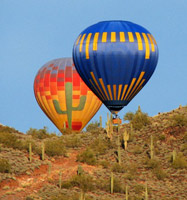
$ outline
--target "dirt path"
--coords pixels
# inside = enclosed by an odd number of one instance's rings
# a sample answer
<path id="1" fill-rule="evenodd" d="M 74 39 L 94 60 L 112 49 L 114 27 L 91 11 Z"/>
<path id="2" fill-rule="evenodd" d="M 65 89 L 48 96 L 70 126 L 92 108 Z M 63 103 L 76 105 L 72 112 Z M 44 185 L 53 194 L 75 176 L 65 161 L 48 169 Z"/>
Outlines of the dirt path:
<path id="1" fill-rule="evenodd" d="M 49 176 L 49 165 L 41 165 L 39 169 L 35 169 L 33 173 L 30 175 L 24 175 L 18 176 L 17 175 L 16 180 L 6 180 L 1 183 L 0 192 L 0 199 L 3 200 L 19 200 L 24 199 L 31 194 L 36 193 L 50 180 L 54 180 L 59 178 L 59 174 L 61 170 L 62 174 L 62 180 L 64 180 L 68 179 L 73 175 L 77 173 L 77 168 L 79 163 L 76 162 L 76 157 L 78 153 L 77 151 L 73 151 L 69 154 L 69 158 L 62 157 L 52 162 L 51 169 L 51 173 Z M 81 164 L 84 170 L 84 171 L 88 172 L 92 174 L 95 168 L 94 166 L 90 166 L 85 164 Z"/>

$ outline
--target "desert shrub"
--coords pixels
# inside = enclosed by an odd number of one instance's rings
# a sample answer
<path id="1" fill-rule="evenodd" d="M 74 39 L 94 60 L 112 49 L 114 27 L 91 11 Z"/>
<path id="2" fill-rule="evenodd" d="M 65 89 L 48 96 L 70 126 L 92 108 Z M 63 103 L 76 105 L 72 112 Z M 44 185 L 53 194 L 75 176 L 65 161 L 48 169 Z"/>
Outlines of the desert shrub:
<path id="1" fill-rule="evenodd" d="M 187 126 L 187 117 L 186 116 L 181 114 L 178 114 L 171 117 L 171 124 L 169 125 L 174 126 L 179 126 L 180 127 Z"/>
<path id="2" fill-rule="evenodd" d="M 78 187 L 84 191 L 85 192 L 89 191 L 93 191 L 94 187 L 94 183 L 93 178 L 89 175 L 87 175 L 85 174 L 80 176 L 78 175 L 73 176 L 70 182 L 71 182 L 72 186 L 74 186 Z"/>
<path id="3" fill-rule="evenodd" d="M 172 167 L 176 169 L 180 169 L 185 168 L 187 167 L 187 163 L 186 159 L 182 153 L 181 153 L 177 154 L 177 155 L 175 159 L 172 163 Z"/>
<path id="4" fill-rule="evenodd" d="M 17 149 L 22 149 L 23 147 L 22 142 L 23 141 L 19 140 L 18 136 L 17 136 L 12 133 L 4 132 L 0 132 L 0 143 L 4 144 L 6 147 Z"/>
<path id="5" fill-rule="evenodd" d="M 136 194 L 140 194 L 144 192 L 145 191 L 145 187 L 143 185 L 137 184 L 135 185 L 134 186 L 134 190 Z"/>
<path id="6" fill-rule="evenodd" d="M 125 190 L 122 183 L 121 183 L 119 179 L 114 177 L 114 188 L 113 189 L 115 190 L 112 190 L 116 193 L 124 193 L 125 191 Z"/>
<path id="7" fill-rule="evenodd" d="M 61 138 L 57 139 L 53 139 L 52 141 L 52 139 L 45 141 L 45 153 L 49 156 L 58 156 L 65 155 L 66 153 L 66 151 L 64 147 L 64 144 Z"/>
<path id="8" fill-rule="evenodd" d="M 130 180 L 132 180 L 136 177 L 137 173 L 137 165 L 133 163 L 128 165 L 127 164 L 126 169 L 127 173 L 125 173 L 124 178 Z"/>
<path id="9" fill-rule="evenodd" d="M 114 163 L 112 166 L 112 171 L 115 172 L 120 173 L 124 173 L 126 170 L 124 165 L 120 165 L 119 163 Z"/>
<path id="10" fill-rule="evenodd" d="M 150 124 L 151 123 L 147 113 L 142 112 L 141 109 L 137 110 L 135 113 L 131 112 L 126 113 L 125 117 L 124 115 L 124 120 L 127 120 L 131 122 L 133 126 L 133 127 L 135 130 L 139 130 L 145 126 Z"/>
<path id="11" fill-rule="evenodd" d="M 135 114 L 132 112 L 127 112 L 124 116 L 124 121 L 132 121 L 134 117 Z"/>
<path id="12" fill-rule="evenodd" d="M 64 144 L 66 147 L 73 148 L 77 148 L 81 146 L 82 144 L 82 143 L 79 137 L 75 136 L 74 137 L 68 138 L 65 139 Z"/>
<path id="13" fill-rule="evenodd" d="M 0 162 L 0 172 L 3 173 L 9 173 L 11 169 L 11 167 L 8 161 L 9 160 L 3 159 L 1 157 Z"/>
<path id="14" fill-rule="evenodd" d="M 24 140 L 26 141 L 22 141 L 22 145 L 23 149 L 27 150 L 29 153 L 29 143 L 31 143 L 32 148 L 32 152 L 33 152 L 37 153 L 37 149 L 36 151 L 37 147 L 35 141 L 31 140 Z"/>
<path id="15" fill-rule="evenodd" d="M 89 148 L 86 149 L 86 150 L 79 154 L 78 153 L 77 160 L 77 161 L 89 164 L 90 165 L 95 165 L 96 163 L 96 159 L 93 151 Z"/>
<path id="16" fill-rule="evenodd" d="M 70 180 L 66 181 L 63 181 L 61 185 L 61 188 L 69 189 L 73 187 L 73 185 Z"/>
<path id="17" fill-rule="evenodd" d="M 103 166 L 104 169 L 107 169 L 110 165 L 110 163 L 108 161 L 104 160 L 100 161 L 99 164 Z"/>
<path id="18" fill-rule="evenodd" d="M 158 138 L 160 141 L 165 141 L 166 138 L 164 134 L 160 134 L 159 133 Z"/>
<path id="19" fill-rule="evenodd" d="M 183 138 L 184 142 L 187 142 L 187 133 L 186 131 Z"/>
<path id="20" fill-rule="evenodd" d="M 100 155 L 104 155 L 107 151 L 108 150 L 111 148 L 112 148 L 112 144 L 110 140 L 108 140 L 101 138 L 96 138 L 92 143 L 90 146 L 90 148 L 95 152 L 93 153 L 97 156 Z"/>
<path id="21" fill-rule="evenodd" d="M 156 159 L 146 159 L 145 164 L 146 164 L 146 168 L 150 169 L 154 169 L 159 167 L 159 161 Z"/>
<path id="22" fill-rule="evenodd" d="M 140 146 L 135 146 L 133 150 L 133 153 L 137 154 L 141 154 L 143 151 L 142 147 Z"/>
<path id="23" fill-rule="evenodd" d="M 111 180 L 110 178 L 104 179 L 99 178 L 99 179 L 96 180 L 96 188 L 103 191 L 110 192 L 111 186 Z M 114 177 L 113 181 L 114 181 L 113 189 L 114 193 L 124 193 L 125 191 L 124 186 L 118 178 Z"/>
<path id="24" fill-rule="evenodd" d="M 98 130 L 100 123 L 98 121 L 94 121 L 96 122 L 93 122 L 87 125 L 89 126 L 86 127 L 86 131 L 89 132 L 94 132 L 92 131 L 96 132 L 94 131 Z"/>
<path id="25" fill-rule="evenodd" d="M 50 138 L 56 136 L 56 134 L 52 133 L 51 134 L 47 131 L 47 127 L 42 128 L 44 129 L 38 129 L 40 130 L 32 128 L 31 128 L 25 133 L 29 135 L 30 135 L 34 138 L 37 139 L 41 139 Z"/>
<path id="26" fill-rule="evenodd" d="M 6 126 L 0 126 L 0 132 L 13 133 L 19 133 L 19 131 L 14 128 Z"/>
<path id="27" fill-rule="evenodd" d="M 162 180 L 166 178 L 168 175 L 167 174 L 162 168 L 158 167 L 154 169 L 153 172 L 156 176 L 158 180 Z"/>
<path id="28" fill-rule="evenodd" d="M 96 178 L 95 184 L 96 188 L 103 191 L 110 192 L 110 178 L 105 179 L 107 178 L 103 179 L 104 178 L 98 178 L 97 180 Z"/>

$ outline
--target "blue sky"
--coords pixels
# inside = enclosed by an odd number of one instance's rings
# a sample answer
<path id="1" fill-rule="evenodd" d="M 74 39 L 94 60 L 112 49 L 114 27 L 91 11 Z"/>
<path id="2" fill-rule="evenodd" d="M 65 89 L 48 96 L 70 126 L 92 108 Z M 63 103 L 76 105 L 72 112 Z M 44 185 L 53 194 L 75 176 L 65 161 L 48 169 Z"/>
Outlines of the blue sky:
<path id="1" fill-rule="evenodd" d="M 159 50 L 159 59 L 157 67 L 149 82 L 131 102 L 118 113 L 122 119 L 126 112 L 137 110 L 138 105 L 151 116 L 155 115 L 159 112 L 166 112 L 176 108 L 180 105 L 187 105 L 187 52 L 187 27 L 186 23 L 187 17 L 187 0 L 140 0 L 91 0 L 22 0 L 0 0 L 0 123 L 13 127 L 25 133 L 30 127 L 39 129 L 47 126 L 50 131 L 59 132 L 56 128 L 40 109 L 35 99 L 33 91 L 33 83 L 36 73 L 43 64 L 53 59 L 63 57 L 71 57 L 73 44 L 80 32 L 87 27 L 100 21 L 107 20 L 124 20 L 133 22 L 142 25 L 153 34 L 158 44 Z M 108 111 L 103 105 L 92 120 L 98 120 L 101 114 L 106 121 L 106 116 Z"/>

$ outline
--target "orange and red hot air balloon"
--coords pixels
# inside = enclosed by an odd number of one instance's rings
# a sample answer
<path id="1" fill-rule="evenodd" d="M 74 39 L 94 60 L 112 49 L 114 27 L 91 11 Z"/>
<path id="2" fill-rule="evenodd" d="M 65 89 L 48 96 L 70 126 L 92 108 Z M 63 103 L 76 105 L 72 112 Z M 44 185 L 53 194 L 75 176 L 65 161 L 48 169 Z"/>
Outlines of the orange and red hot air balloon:
<path id="1" fill-rule="evenodd" d="M 78 131 L 82 130 L 95 114 L 98 110 L 102 104 L 102 103 L 90 89 L 86 85 L 82 80 L 76 70 L 73 63 L 72 58 L 61 58 L 50 61 L 43 66 L 38 72 L 35 78 L 34 85 L 34 91 L 36 99 L 40 107 L 50 120 L 55 124 L 58 129 L 62 132 L 65 123 L 67 128 Z"/>

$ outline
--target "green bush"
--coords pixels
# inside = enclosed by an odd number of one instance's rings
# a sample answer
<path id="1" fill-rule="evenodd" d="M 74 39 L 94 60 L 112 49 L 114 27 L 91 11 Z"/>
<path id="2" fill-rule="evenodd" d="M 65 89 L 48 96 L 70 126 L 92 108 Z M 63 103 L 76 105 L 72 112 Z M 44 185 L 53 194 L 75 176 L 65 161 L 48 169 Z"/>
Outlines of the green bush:
<path id="1" fill-rule="evenodd" d="M 0 132 L 0 143 L 4 144 L 6 147 L 17 149 L 23 149 L 23 145 L 21 140 L 18 139 L 20 138 L 13 133 L 4 132 Z"/>
<path id="2" fill-rule="evenodd" d="M 93 122 L 87 125 L 89 126 L 86 127 L 86 131 L 89 132 L 93 132 L 94 131 L 95 133 L 96 129 L 97 131 L 100 125 L 101 124 L 97 121 L 96 121 L 94 122 Z"/>
<path id="3" fill-rule="evenodd" d="M 159 163 L 158 160 L 154 159 L 146 159 L 145 164 L 146 164 L 146 168 L 150 169 L 154 169 L 159 167 Z"/>
<path id="4" fill-rule="evenodd" d="M 104 169 L 107 169 L 110 165 L 110 163 L 108 161 L 104 160 L 100 161 L 99 164 L 103 166 Z"/>
<path id="5" fill-rule="evenodd" d="M 11 167 L 8 161 L 9 160 L 4 159 L 0 159 L 0 173 L 9 173 L 11 169 Z"/>
<path id="6" fill-rule="evenodd" d="M 180 127 L 187 126 L 187 117 L 186 116 L 181 114 L 178 114 L 171 117 L 171 126 L 179 126 Z"/>
<path id="7" fill-rule="evenodd" d="M 125 190 L 122 183 L 121 183 L 119 179 L 114 177 L 114 190 L 113 188 L 114 193 L 124 193 L 125 191 Z"/>
<path id="8" fill-rule="evenodd" d="M 136 113 L 130 112 L 126 113 L 126 115 L 124 117 L 125 122 L 127 120 L 131 122 L 133 126 L 133 127 L 135 130 L 139 130 L 145 126 L 150 124 L 151 122 L 149 118 L 147 113 L 142 112 L 140 108 L 139 110 L 136 111 Z"/>
<path id="9" fill-rule="evenodd" d="M 162 168 L 158 167 L 154 169 L 153 172 L 156 176 L 158 180 L 162 180 L 166 178 L 168 175 L 167 174 Z"/>
<path id="10" fill-rule="evenodd" d="M 187 162 L 185 158 L 182 153 L 181 153 L 177 154 L 177 155 L 175 159 L 172 163 L 172 167 L 176 169 L 180 169 L 185 168 L 187 167 Z"/>
<path id="11" fill-rule="evenodd" d="M 89 164 L 90 165 L 95 165 L 96 163 L 96 159 L 93 151 L 89 148 L 86 149 L 86 150 L 81 153 L 77 156 L 77 161 Z"/>
<path id="12" fill-rule="evenodd" d="M 140 154 L 144 151 L 143 150 L 141 146 L 135 146 L 133 150 L 133 153 L 136 154 Z"/>
<path id="13" fill-rule="evenodd" d="M 85 192 L 89 191 L 93 191 L 94 189 L 94 183 L 93 178 L 89 175 L 85 175 L 86 174 L 79 176 L 80 175 L 76 175 L 72 177 L 71 182 L 72 185 L 78 187 L 84 191 Z"/>
<path id="14" fill-rule="evenodd" d="M 136 194 L 140 194 L 144 192 L 145 191 L 145 187 L 143 185 L 137 184 L 135 185 L 134 186 L 134 190 Z"/>
<path id="15" fill-rule="evenodd" d="M 66 151 L 64 147 L 64 144 L 61 138 L 57 138 L 59 139 L 52 139 L 45 141 L 45 152 L 47 155 L 52 157 L 53 156 L 58 156 L 65 155 L 66 153 Z"/>
<path id="16" fill-rule="evenodd" d="M 115 172 L 120 173 L 124 173 L 126 170 L 124 165 L 120 165 L 119 163 L 114 163 L 112 166 L 112 171 Z"/>
<path id="17" fill-rule="evenodd" d="M 83 145 L 82 144 L 82 143 L 79 137 L 75 136 L 74 137 L 68 138 L 65 139 L 64 144 L 66 147 L 73 148 L 77 148 Z"/>
<path id="18" fill-rule="evenodd" d="M 91 143 L 90 147 L 93 151 L 96 156 L 101 155 L 102 155 L 106 154 L 108 150 L 112 148 L 112 144 L 110 140 L 108 140 L 101 138 L 97 138 Z"/>
<path id="19" fill-rule="evenodd" d="M 124 117 L 124 121 L 132 121 L 134 117 L 135 114 L 132 112 L 127 112 Z"/>
<path id="20" fill-rule="evenodd" d="M 32 136 L 33 138 L 38 139 L 43 139 L 50 138 L 56 136 L 56 134 L 52 133 L 51 134 L 47 131 L 47 127 L 42 128 L 44 129 L 38 129 L 40 130 L 31 128 L 25 133 Z"/>
<path id="21" fill-rule="evenodd" d="M 0 124 L 0 132 L 11 133 L 19 133 L 19 131 L 14 128 L 13 128 L 6 126 L 1 126 Z"/>

